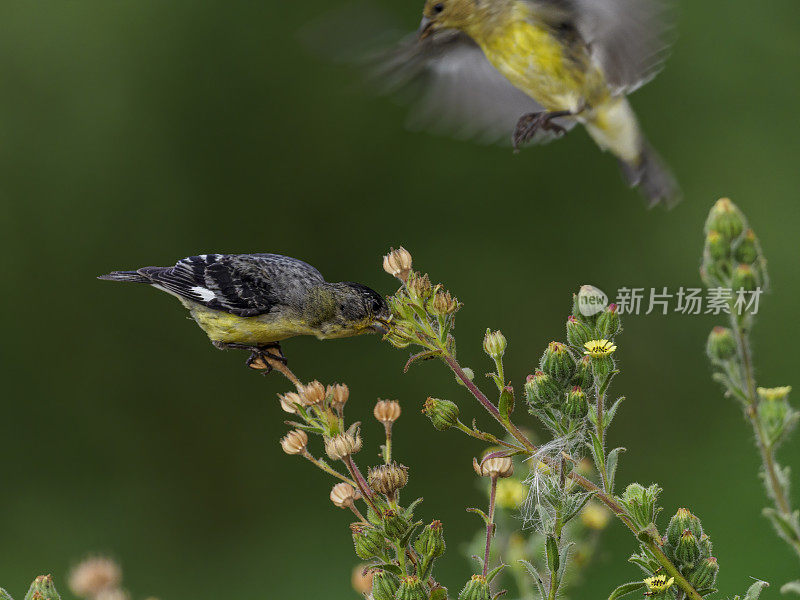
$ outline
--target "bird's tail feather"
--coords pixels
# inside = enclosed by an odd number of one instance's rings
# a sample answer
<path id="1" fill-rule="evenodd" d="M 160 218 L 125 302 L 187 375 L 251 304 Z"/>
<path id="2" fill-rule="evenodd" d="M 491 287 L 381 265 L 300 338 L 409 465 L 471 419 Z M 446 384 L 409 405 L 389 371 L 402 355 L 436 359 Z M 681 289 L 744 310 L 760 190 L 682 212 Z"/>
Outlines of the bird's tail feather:
<path id="1" fill-rule="evenodd" d="M 153 283 L 150 279 L 142 275 L 136 271 L 115 271 L 104 275 L 98 276 L 98 279 L 124 282 L 145 283 Z"/>
<path id="2" fill-rule="evenodd" d="M 645 141 L 639 156 L 636 162 L 619 161 L 623 176 L 626 181 L 630 186 L 639 188 L 648 201 L 650 208 L 663 202 L 666 207 L 670 208 L 676 204 L 683 198 L 679 185 L 668 167 L 653 148 Z"/>

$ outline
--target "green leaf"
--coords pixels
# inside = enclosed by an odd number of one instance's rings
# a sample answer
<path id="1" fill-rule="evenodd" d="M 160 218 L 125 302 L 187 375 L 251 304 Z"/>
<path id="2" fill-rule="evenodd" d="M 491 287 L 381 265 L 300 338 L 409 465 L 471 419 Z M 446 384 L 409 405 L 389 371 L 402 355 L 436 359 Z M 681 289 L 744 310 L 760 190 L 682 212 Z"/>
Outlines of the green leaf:
<path id="1" fill-rule="evenodd" d="M 780 590 L 782 594 L 794 593 L 800 595 L 800 580 L 789 582 L 781 586 Z"/>
<path id="2" fill-rule="evenodd" d="M 603 429 L 607 429 L 610 425 L 613 420 L 619 406 L 625 399 L 624 396 L 617 399 L 614 403 L 606 412 L 604 418 Z"/>
<path id="3" fill-rule="evenodd" d="M 605 460 L 602 448 L 602 445 L 597 435 L 592 431 L 588 431 L 591 442 L 589 447 L 594 459 L 595 464 L 599 470 L 604 470 Z"/>
<path id="4" fill-rule="evenodd" d="M 627 450 L 621 446 L 609 452 L 606 462 L 606 472 L 608 480 L 609 489 L 607 490 L 609 493 L 613 491 L 615 476 L 618 465 L 618 460 L 621 453 Z"/>
<path id="5" fill-rule="evenodd" d="M 477 508 L 467 508 L 466 511 L 480 516 L 483 520 L 485 525 L 489 525 L 491 521 L 490 520 L 488 516 L 481 510 Z"/>
<path id="6" fill-rule="evenodd" d="M 546 558 L 548 569 L 552 576 L 556 576 L 559 570 L 560 560 L 558 544 L 555 538 L 551 535 L 549 535 L 546 540 Z"/>
<path id="7" fill-rule="evenodd" d="M 696 590 L 701 596 L 709 595 L 718 591 L 716 588 L 708 587 L 710 588 L 704 588 Z"/>
<path id="8" fill-rule="evenodd" d="M 491 582 L 506 566 L 505 564 L 500 564 L 500 565 L 487 574 L 487 582 Z"/>
<path id="9" fill-rule="evenodd" d="M 500 397 L 498 403 L 498 409 L 503 420 L 507 422 L 509 420 L 510 416 L 514 409 L 514 398 L 512 393 L 507 388 L 503 388 L 500 394 Z M 500 385 L 502 385 L 501 381 Z"/>
<path id="10" fill-rule="evenodd" d="M 563 581 L 564 575 L 568 561 L 569 556 L 569 552 L 571 548 L 574 544 L 574 542 L 570 542 L 562 547 L 559 553 L 559 558 L 560 566 L 559 570 L 557 574 L 557 579 L 559 582 Z"/>
<path id="11" fill-rule="evenodd" d="M 14 600 L 11 596 L 7 591 L 2 588 L 0 588 L 0 600 Z"/>
<path id="12" fill-rule="evenodd" d="M 640 589 L 646 586 L 645 585 L 644 581 L 637 581 L 623 584 L 617 587 L 610 595 L 608 600 L 615 600 Z"/>
<path id="13" fill-rule="evenodd" d="M 765 508 L 762 513 L 770 519 L 779 535 L 787 541 L 793 543 L 800 541 L 800 534 L 798 531 L 798 511 L 795 511 L 790 518 L 783 515 L 771 508 Z"/>
<path id="14" fill-rule="evenodd" d="M 391 563 L 381 563 L 370 566 L 373 568 L 382 570 L 390 572 L 401 578 L 405 574 L 399 566 Z"/>
<path id="15" fill-rule="evenodd" d="M 770 586 L 767 582 L 759 580 L 750 586 L 745 595 L 743 600 L 757 600 L 760 594 L 764 588 Z"/>
<path id="16" fill-rule="evenodd" d="M 524 567 L 528 572 L 533 579 L 536 585 L 541 598 L 546 598 L 547 596 L 544 586 L 543 581 L 537 570 L 529 561 L 525 560 L 518 560 Z"/>
<path id="17" fill-rule="evenodd" d="M 413 513 L 417 506 L 423 501 L 422 496 L 413 501 L 405 510 L 403 514 L 406 519 L 411 520 L 413 517 Z"/>

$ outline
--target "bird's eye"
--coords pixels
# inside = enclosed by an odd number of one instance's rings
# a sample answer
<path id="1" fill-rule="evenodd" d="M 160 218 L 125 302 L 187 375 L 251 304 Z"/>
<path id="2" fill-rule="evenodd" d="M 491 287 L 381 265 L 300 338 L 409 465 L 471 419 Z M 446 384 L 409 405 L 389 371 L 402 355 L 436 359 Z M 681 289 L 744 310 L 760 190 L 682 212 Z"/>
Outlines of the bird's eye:
<path id="1" fill-rule="evenodd" d="M 438 3 L 433 6 L 433 11 L 436 15 L 437 14 L 441 13 L 444 9 L 444 4 L 442 3 Z"/>

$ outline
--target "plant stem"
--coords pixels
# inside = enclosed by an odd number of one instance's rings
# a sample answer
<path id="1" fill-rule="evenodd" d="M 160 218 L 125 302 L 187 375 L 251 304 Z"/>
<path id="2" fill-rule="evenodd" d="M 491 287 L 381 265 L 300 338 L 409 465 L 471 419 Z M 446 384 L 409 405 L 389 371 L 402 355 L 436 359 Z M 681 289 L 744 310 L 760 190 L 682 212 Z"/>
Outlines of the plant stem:
<path id="1" fill-rule="evenodd" d="M 494 533 L 494 519 L 496 498 L 497 476 L 493 476 L 491 479 L 491 486 L 489 510 L 488 521 L 486 527 L 486 539 L 484 559 L 483 570 L 483 577 L 486 577 L 488 573 L 488 568 L 491 545 L 491 541 Z"/>
<path id="2" fill-rule="evenodd" d="M 791 524 L 792 507 L 783 487 L 780 483 L 774 456 L 774 448 L 770 445 L 759 417 L 757 395 L 752 356 L 747 328 L 736 315 L 731 315 L 731 322 L 735 334 L 744 380 L 744 393 L 746 400 L 745 413 L 752 426 L 769 488 L 776 510 Z M 795 531 L 795 539 L 785 539 L 800 556 L 800 532 Z"/>
<path id="3" fill-rule="evenodd" d="M 355 487 L 356 483 L 351 479 L 343 475 L 320 460 L 316 458 L 307 451 L 302 455 L 313 464 L 322 470 L 331 475 Z"/>
<path id="4" fill-rule="evenodd" d="M 363 498 L 370 506 L 374 510 L 376 514 L 380 513 L 371 498 L 371 491 L 367 483 L 351 456 L 348 455 L 342 459 L 348 470 L 353 478 L 355 484 L 358 488 Z"/>
<path id="5" fill-rule="evenodd" d="M 385 464 L 389 464 L 391 462 L 392 452 L 392 423 L 387 421 L 384 425 L 385 429 L 385 434 L 386 440 L 385 445 L 384 460 Z"/>

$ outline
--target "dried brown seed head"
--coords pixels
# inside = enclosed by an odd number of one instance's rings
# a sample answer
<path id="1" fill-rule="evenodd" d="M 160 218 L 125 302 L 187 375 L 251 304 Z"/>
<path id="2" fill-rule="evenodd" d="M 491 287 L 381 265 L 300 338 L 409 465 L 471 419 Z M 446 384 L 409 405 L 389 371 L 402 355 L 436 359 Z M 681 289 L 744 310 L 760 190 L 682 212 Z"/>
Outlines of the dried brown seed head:
<path id="1" fill-rule="evenodd" d="M 404 282 L 406 281 L 411 270 L 412 264 L 412 255 L 402 246 L 396 250 L 390 247 L 390 252 L 384 256 L 383 263 L 383 267 L 386 272 Z"/>
<path id="2" fill-rule="evenodd" d="M 340 508 L 350 508 L 361 496 L 358 490 L 357 490 L 351 485 L 345 482 L 341 482 L 333 486 L 330 495 L 330 499 L 334 505 Z"/>
<path id="3" fill-rule="evenodd" d="M 292 455 L 300 454 L 304 452 L 308 443 L 308 436 L 304 431 L 297 429 L 287 432 L 287 435 L 280 440 L 281 447 L 285 453 Z"/>
<path id="4" fill-rule="evenodd" d="M 397 491 L 403 488 L 408 483 L 408 467 L 393 462 L 388 464 L 381 465 L 370 469 L 368 475 L 368 482 L 371 489 L 378 493 L 391 497 L 395 495 Z"/>
<path id="5" fill-rule="evenodd" d="M 377 420 L 384 424 L 390 424 L 397 420 L 401 414 L 401 408 L 399 402 L 392 400 L 379 400 L 374 407 L 374 415 Z"/>
<path id="6" fill-rule="evenodd" d="M 475 459 L 473 459 L 473 465 L 476 472 L 479 476 L 494 478 L 503 478 L 511 476 L 514 471 L 513 462 L 510 457 L 494 457 L 486 460 L 481 464 Z"/>
<path id="7" fill-rule="evenodd" d="M 346 432 L 331 437 L 325 438 L 325 449 L 327 456 L 333 460 L 339 460 L 356 453 L 361 450 L 362 444 L 360 436 L 357 432 L 353 434 Z"/>
<path id="8" fill-rule="evenodd" d="M 343 384 L 334 384 L 328 386 L 326 391 L 330 399 L 331 405 L 335 410 L 342 410 L 349 397 L 349 389 L 347 385 Z"/>

